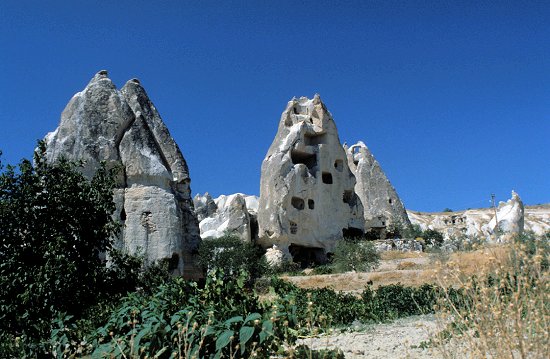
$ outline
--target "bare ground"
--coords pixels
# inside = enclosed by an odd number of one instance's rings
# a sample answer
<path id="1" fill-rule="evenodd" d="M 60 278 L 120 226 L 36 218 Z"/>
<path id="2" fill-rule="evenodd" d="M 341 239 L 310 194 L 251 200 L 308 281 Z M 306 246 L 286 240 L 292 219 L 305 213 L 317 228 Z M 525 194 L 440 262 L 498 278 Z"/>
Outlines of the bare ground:
<path id="1" fill-rule="evenodd" d="M 507 250 L 504 246 L 468 252 L 460 252 L 449 255 L 418 253 L 387 252 L 382 254 L 381 266 L 372 272 L 349 272 L 340 274 L 320 275 L 284 276 L 283 278 L 303 288 L 314 288 L 329 287 L 337 291 L 360 294 L 367 285 L 378 286 L 398 283 L 411 286 L 419 286 L 425 283 L 437 283 L 444 286 L 457 284 L 445 280 L 445 273 L 452 267 L 459 267 L 464 276 L 472 275 L 483 267 L 491 266 L 496 258 L 503 258 Z M 436 349 L 431 348 L 423 349 L 418 346 L 423 342 L 428 340 L 432 334 L 438 330 L 438 322 L 434 315 L 423 315 L 399 319 L 391 323 L 354 327 L 342 332 L 335 331 L 331 334 L 312 338 L 303 339 L 300 343 L 308 345 L 312 349 L 329 349 L 340 348 L 344 353 L 346 358 L 442 358 Z M 457 357 L 465 357 L 461 353 L 456 353 Z"/>

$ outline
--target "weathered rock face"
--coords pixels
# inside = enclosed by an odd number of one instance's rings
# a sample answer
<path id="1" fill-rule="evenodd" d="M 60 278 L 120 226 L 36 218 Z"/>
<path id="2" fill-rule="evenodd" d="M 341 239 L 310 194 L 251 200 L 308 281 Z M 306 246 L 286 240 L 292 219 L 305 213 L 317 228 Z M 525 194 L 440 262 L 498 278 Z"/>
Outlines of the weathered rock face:
<path id="1" fill-rule="evenodd" d="M 193 199 L 193 201 L 196 215 L 199 223 L 205 219 L 214 215 L 218 208 L 214 200 L 207 191 L 203 196 L 197 193 Z"/>
<path id="2" fill-rule="evenodd" d="M 251 233 L 250 216 L 247 209 L 244 196 L 240 194 L 234 194 L 228 196 L 222 195 L 215 200 L 215 204 L 217 208 L 216 212 L 212 214 L 208 217 L 203 219 L 199 224 L 201 238 L 205 239 L 210 238 L 218 238 L 227 233 L 235 235 L 244 241 L 251 242 Z"/>
<path id="3" fill-rule="evenodd" d="M 189 171 L 183 155 L 138 80 L 130 80 L 119 92 L 107 76 L 107 71 L 99 71 L 83 91 L 74 95 L 62 114 L 59 128 L 46 136 L 48 160 L 53 161 L 61 157 L 85 160 L 83 172 L 88 177 L 92 176 L 102 160 L 113 166 L 121 166 L 122 170 L 119 180 L 119 186 L 114 195 L 117 208 L 114 216 L 122 222 L 123 228 L 116 244 L 133 254 L 142 252 L 149 263 L 165 258 L 169 258 L 174 273 L 191 275 L 194 269 L 193 256 L 200 242 L 198 223 L 195 216 L 191 196 Z"/>
<path id="4" fill-rule="evenodd" d="M 278 249 L 287 255 L 302 247 L 318 250 L 316 256 L 320 252 L 331 252 L 336 242 L 344 236 L 362 233 L 364 229 L 363 207 L 354 190 L 355 179 L 348 166 L 345 152 L 341 145 L 333 118 L 317 95 L 311 100 L 304 97 L 290 101 L 282 115 L 276 136 L 262 164 L 260 194 L 258 213 L 259 243 L 267 248 L 277 245 Z"/>
<path id="5" fill-rule="evenodd" d="M 487 235 L 491 235 L 496 241 L 507 241 L 514 235 L 523 233 L 524 229 L 524 206 L 519 196 L 516 192 L 512 191 L 512 197 L 506 202 L 500 202 L 496 214 L 487 225 L 483 226 L 482 229 Z"/>
<path id="6" fill-rule="evenodd" d="M 197 194 L 194 198 L 195 211 L 200 221 L 199 225 L 201 238 L 204 239 L 222 237 L 225 233 L 236 235 L 244 241 L 251 241 L 257 238 L 257 225 L 256 216 L 258 205 L 258 197 L 239 193 L 228 195 L 222 195 L 214 199 L 207 193 L 203 195 Z"/>
<path id="7" fill-rule="evenodd" d="M 392 185 L 387 178 L 378 162 L 363 142 L 360 142 L 348 148 L 344 147 L 346 151 L 348 164 L 356 179 L 355 191 L 361 200 L 364 208 L 365 230 L 373 229 L 379 231 L 383 234 L 384 229 L 392 222 L 399 222 L 403 225 L 408 226 L 411 224 L 404 206 Z"/>

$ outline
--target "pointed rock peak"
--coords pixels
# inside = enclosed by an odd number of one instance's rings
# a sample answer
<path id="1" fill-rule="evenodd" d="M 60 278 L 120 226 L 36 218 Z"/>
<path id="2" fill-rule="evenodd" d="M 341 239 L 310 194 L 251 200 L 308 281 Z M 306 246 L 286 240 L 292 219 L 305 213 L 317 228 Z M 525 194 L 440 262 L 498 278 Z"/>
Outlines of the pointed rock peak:
<path id="1" fill-rule="evenodd" d="M 296 124 L 304 124 L 317 126 L 317 131 L 326 127 L 329 122 L 333 122 L 332 117 L 321 100 L 319 94 L 315 94 L 312 100 L 307 97 L 300 97 L 298 100 L 295 96 L 289 101 L 282 117 L 284 121 L 285 126 L 289 127 Z"/>
<path id="2" fill-rule="evenodd" d="M 315 104 L 317 104 L 322 102 L 320 96 L 321 95 L 317 93 L 314 95 L 313 102 Z"/>
<path id="3" fill-rule="evenodd" d="M 108 76 L 108 71 L 106 70 L 99 70 L 101 71 L 97 72 L 88 84 L 87 87 L 89 87 L 97 83 L 107 84 L 114 89 L 116 89 L 116 88 Z"/>
<path id="4" fill-rule="evenodd" d="M 136 96 L 136 99 L 140 98 L 139 102 L 146 101 L 150 101 L 144 88 L 138 78 L 134 78 L 126 82 L 126 84 L 122 87 L 121 91 L 128 99 L 133 96 Z M 132 101 L 129 101 L 132 108 Z"/>
<path id="5" fill-rule="evenodd" d="M 122 87 L 121 91 L 124 92 L 131 88 L 133 92 L 134 91 L 144 91 L 144 89 L 139 79 L 135 78 L 132 79 L 127 81 L 125 85 Z"/>

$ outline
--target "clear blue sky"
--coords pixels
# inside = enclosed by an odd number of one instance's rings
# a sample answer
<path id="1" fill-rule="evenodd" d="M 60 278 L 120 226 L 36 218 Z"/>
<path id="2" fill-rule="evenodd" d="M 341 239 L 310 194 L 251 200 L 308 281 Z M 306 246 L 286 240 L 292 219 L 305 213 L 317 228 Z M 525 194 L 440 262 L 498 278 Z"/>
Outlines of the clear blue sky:
<path id="1" fill-rule="evenodd" d="M 550 3 L 546 1 L 258 1 L 0 1 L 0 146 L 3 163 L 16 163 L 23 157 L 30 158 L 37 140 L 57 127 L 61 112 L 74 93 L 83 89 L 96 72 L 105 68 L 119 88 L 129 79 L 139 77 L 182 151 L 190 167 L 193 193 L 209 191 L 213 196 L 238 192 L 259 194 L 260 164 L 275 134 L 281 113 L 292 96 L 312 96 L 318 92 L 335 119 L 342 142 L 353 143 L 361 139 L 369 146 L 409 210 L 434 211 L 488 206 L 491 192 L 500 200 L 506 200 L 514 188 L 527 204 L 550 203 Z"/>

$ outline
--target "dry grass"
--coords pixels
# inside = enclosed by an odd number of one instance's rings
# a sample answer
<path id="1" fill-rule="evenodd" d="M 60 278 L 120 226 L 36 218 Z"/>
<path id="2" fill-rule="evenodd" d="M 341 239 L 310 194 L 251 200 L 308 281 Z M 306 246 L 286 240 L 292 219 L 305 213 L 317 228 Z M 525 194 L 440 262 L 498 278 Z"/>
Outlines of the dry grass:
<path id="1" fill-rule="evenodd" d="M 437 312 L 442 331 L 431 339 L 442 358 L 550 358 L 550 271 L 540 264 L 545 258 L 540 252 L 528 254 L 525 245 L 508 244 L 495 246 L 486 246 L 470 252 L 456 252 L 450 255 L 431 255 L 432 261 L 427 254 L 392 252 L 382 253 L 381 270 L 365 273 L 350 272 L 341 274 L 288 277 L 284 278 L 303 288 L 329 287 L 337 291 L 360 293 L 369 283 L 375 287 L 398 283 L 410 286 L 419 286 L 425 283 L 434 283 L 444 288 L 460 288 L 469 300 L 460 306 L 453 304 L 448 296 L 442 299 Z"/>
<path id="2" fill-rule="evenodd" d="M 469 300 L 458 305 L 451 301 L 449 296 L 443 298 L 438 311 L 441 327 L 448 329 L 433 338 L 444 358 L 468 357 L 499 358 L 550 358 L 550 297 L 549 270 L 540 264 L 544 258 L 542 252 L 528 253 L 524 245 L 513 244 L 501 247 L 493 247 L 470 253 L 458 253 L 456 257 L 447 263 L 445 270 L 439 273 L 439 284 L 444 286 L 448 283 L 452 283 L 463 290 Z M 448 340 L 448 333 L 452 334 L 452 339 Z M 448 323 L 454 324 L 449 328 Z"/>
<path id="3" fill-rule="evenodd" d="M 412 252 L 390 251 L 385 251 L 380 253 L 382 258 L 380 259 L 385 260 L 407 259 L 412 258 L 419 258 L 426 257 L 426 253 Z"/>
<path id="4" fill-rule="evenodd" d="M 409 270 L 416 269 L 420 266 L 415 262 L 409 261 L 402 261 L 404 262 L 400 262 L 397 266 L 397 270 Z"/>

